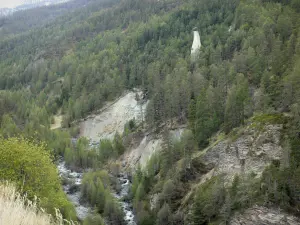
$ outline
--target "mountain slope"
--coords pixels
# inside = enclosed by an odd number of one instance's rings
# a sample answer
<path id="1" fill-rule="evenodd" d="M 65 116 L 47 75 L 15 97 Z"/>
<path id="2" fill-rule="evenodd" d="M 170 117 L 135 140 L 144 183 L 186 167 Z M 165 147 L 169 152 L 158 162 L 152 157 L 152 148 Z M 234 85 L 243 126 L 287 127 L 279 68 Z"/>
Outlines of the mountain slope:
<path id="1" fill-rule="evenodd" d="M 268 208 L 278 206 L 297 215 L 299 206 L 299 131 L 300 127 L 299 86 L 300 27 L 299 6 L 298 1 L 198 0 L 180 1 L 172 0 L 156 1 L 140 0 L 124 0 L 111 5 L 104 1 L 96 5 L 95 10 L 79 9 L 56 19 L 48 24 L 14 36 L 8 36 L 0 40 L 0 98 L 1 132 L 5 137 L 23 135 L 48 142 L 55 156 L 64 156 L 68 164 L 77 169 L 106 169 L 116 176 L 123 168 L 118 161 L 124 152 L 152 153 L 147 133 L 163 139 L 159 149 L 142 169 L 138 167 L 133 173 L 131 194 L 127 197 L 132 202 L 138 224 L 216 224 L 229 222 L 235 213 L 258 204 Z M 144 123 L 138 124 L 128 116 L 121 123 L 125 132 L 117 135 L 111 140 L 99 140 L 99 144 L 91 149 L 89 141 L 83 138 L 70 142 L 71 135 L 78 138 L 78 122 L 133 88 L 142 89 L 144 101 L 148 101 Z M 107 207 L 101 203 L 103 184 L 95 178 L 87 182 L 86 186 L 93 190 L 86 200 L 94 204 L 97 198 L 98 212 L 105 215 L 103 208 L 110 209 L 109 219 L 120 211 L 108 203 Z M 201 48 L 198 57 L 191 61 L 192 31 L 196 26 L 201 35 Z M 63 115 L 62 130 L 50 131 L 51 117 L 58 112 Z M 188 128 L 179 141 L 169 137 L 169 128 L 182 126 Z M 119 183 L 115 181 L 111 184 L 117 187 Z M 122 127 L 114 126 L 121 132 Z M 92 137 L 97 142 L 97 134 Z"/>

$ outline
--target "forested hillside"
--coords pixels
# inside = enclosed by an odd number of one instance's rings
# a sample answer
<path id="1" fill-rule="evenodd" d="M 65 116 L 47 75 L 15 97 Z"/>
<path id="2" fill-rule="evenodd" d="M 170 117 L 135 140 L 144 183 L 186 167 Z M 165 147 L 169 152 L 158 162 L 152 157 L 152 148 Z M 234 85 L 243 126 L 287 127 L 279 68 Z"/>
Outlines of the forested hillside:
<path id="1" fill-rule="evenodd" d="M 103 4 L 99 4 L 97 1 L 89 0 L 75 0 L 70 2 L 62 4 L 45 7 L 40 7 L 26 10 L 16 11 L 13 15 L 5 16 L 0 17 L 0 33 L 1 37 L 15 35 L 21 32 L 25 32 L 33 29 L 47 24 L 51 22 L 56 18 L 67 13 L 74 11 L 79 8 L 81 8 L 75 12 L 83 14 L 88 14 L 92 11 L 94 12 L 99 10 L 104 7 L 111 6 L 115 1 L 103 1 Z M 74 19 L 75 15 L 73 12 L 71 17 L 69 15 L 69 20 Z M 82 10 L 85 6 L 87 8 L 83 13 Z"/>
<path id="2" fill-rule="evenodd" d="M 95 213 L 100 213 L 106 224 L 124 224 L 122 214 L 109 191 L 118 186 L 111 177 L 111 163 L 128 151 L 126 141 L 130 135 L 151 132 L 162 134 L 168 127 L 183 125 L 188 129 L 177 143 L 165 137 L 162 151 L 155 153 L 145 168 L 136 168 L 132 175 L 132 186 L 128 200 L 132 202 L 137 224 L 228 224 L 235 213 L 258 204 L 268 207 L 279 207 L 298 217 L 300 184 L 298 179 L 300 160 L 299 148 L 300 106 L 300 0 L 188 0 L 184 1 L 176 0 L 100 0 L 82 1 L 78 0 L 61 6 L 55 6 L 22 11 L 0 21 L 0 130 L 4 147 L 0 147 L 1 153 L 8 155 L 6 145 L 18 143 L 26 149 L 37 149 L 53 156 L 53 161 L 64 156 L 67 164 L 77 169 L 93 168 L 94 172 L 84 175 L 81 197 L 95 207 Z M 270 166 L 266 163 L 253 177 L 233 175 L 234 179 L 224 179 L 222 170 L 206 182 L 201 179 L 213 168 L 203 160 L 223 141 L 233 143 L 250 132 L 251 144 L 259 145 L 262 141 L 252 141 L 260 135 L 265 135 L 264 130 L 278 132 L 267 140 L 281 146 L 285 161 L 270 157 L 266 157 L 257 161 L 272 161 Z M 78 138 L 78 122 L 128 91 L 137 88 L 142 91 L 144 100 L 148 102 L 145 123 L 137 124 L 133 119 L 124 126 L 124 134 L 117 134 L 112 141 L 104 140 L 95 148 L 89 150 L 89 142 L 84 138 L 71 142 L 71 137 Z M 191 61 L 192 30 L 199 30 L 202 45 L 198 57 Z M 21 175 L 9 179 L 10 173 L 0 170 L 0 177 L 11 180 L 32 190 L 32 186 L 24 186 L 22 182 L 24 170 L 20 169 Z M 74 219 L 73 210 L 64 200 L 65 196 L 61 196 L 63 215 L 69 219 Z M 62 129 L 51 130 L 50 126 L 58 114 L 63 116 Z M 50 199 L 48 212 L 52 213 L 56 202 Z M 30 142 L 46 143 L 42 150 Z M 84 224 L 92 224 L 93 217 L 88 217 Z M 153 197 L 158 194 L 157 204 L 153 206 Z M 38 190 L 34 190 L 39 197 L 44 196 Z M 98 223 L 103 223 L 102 217 L 97 217 Z M 41 201 L 42 208 L 48 202 Z M 225 149 L 220 147 L 218 154 Z"/>

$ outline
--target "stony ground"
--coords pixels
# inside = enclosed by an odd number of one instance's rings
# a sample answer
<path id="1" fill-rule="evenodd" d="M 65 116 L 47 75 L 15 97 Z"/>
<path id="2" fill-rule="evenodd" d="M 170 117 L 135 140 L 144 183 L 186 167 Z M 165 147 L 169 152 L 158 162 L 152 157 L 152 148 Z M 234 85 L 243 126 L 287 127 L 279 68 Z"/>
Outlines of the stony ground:
<path id="1" fill-rule="evenodd" d="M 214 171 L 212 175 L 225 174 L 229 181 L 232 180 L 235 174 L 248 174 L 253 173 L 259 176 L 263 171 L 265 167 L 276 161 L 283 161 L 283 149 L 280 142 L 281 132 L 284 126 L 280 125 L 267 125 L 261 130 L 249 127 L 243 129 L 243 133 L 237 137 L 231 138 L 227 138 L 208 148 L 200 154 L 200 156 L 206 165 L 210 165 Z"/>
<path id="2" fill-rule="evenodd" d="M 136 92 L 129 92 L 112 104 L 110 105 L 99 114 L 90 116 L 84 121 L 80 123 L 81 132 L 81 136 L 84 136 L 88 138 L 93 142 L 98 142 L 102 139 L 112 139 L 116 132 L 123 133 L 124 125 L 130 120 L 135 118 L 138 121 L 140 121 L 144 115 L 147 103 L 141 104 L 136 100 Z M 140 91 L 138 95 L 141 95 Z"/>
<path id="3" fill-rule="evenodd" d="M 278 209 L 272 209 L 264 207 L 256 206 L 253 207 L 248 209 L 242 213 L 235 216 L 233 218 L 230 223 L 230 225 L 299 225 L 300 223 L 300 219 L 290 215 L 289 215 L 283 212 L 282 210 Z"/>

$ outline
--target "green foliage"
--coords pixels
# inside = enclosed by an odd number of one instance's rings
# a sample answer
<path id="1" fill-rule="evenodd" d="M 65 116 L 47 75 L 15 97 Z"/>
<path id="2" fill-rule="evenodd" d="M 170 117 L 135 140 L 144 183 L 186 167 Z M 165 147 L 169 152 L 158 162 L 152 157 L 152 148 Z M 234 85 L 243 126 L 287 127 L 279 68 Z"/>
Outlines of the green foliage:
<path id="1" fill-rule="evenodd" d="M 132 132 L 135 131 L 137 124 L 136 126 L 136 122 L 135 119 L 132 119 L 127 122 L 126 123 L 124 126 L 124 135 L 127 135 Z"/>
<path id="2" fill-rule="evenodd" d="M 105 208 L 104 215 L 106 219 L 107 224 L 112 225 L 123 225 L 125 224 L 123 212 L 119 205 L 118 201 L 117 203 L 113 198 L 108 198 L 105 203 Z"/>
<path id="3" fill-rule="evenodd" d="M 193 98 L 189 104 L 188 115 L 189 128 L 190 126 L 194 134 L 195 132 L 195 128 L 196 112 L 196 104 L 194 99 Z"/>
<path id="4" fill-rule="evenodd" d="M 145 192 L 144 183 L 143 181 L 140 183 L 139 184 L 134 195 L 135 197 L 134 196 L 134 201 L 133 201 L 136 208 L 137 208 L 141 200 L 142 201 L 144 198 L 146 193 Z"/>
<path id="5" fill-rule="evenodd" d="M 208 138 L 224 123 L 226 132 L 242 123 L 244 119 L 252 114 L 247 99 L 247 84 L 260 87 L 268 102 L 266 108 L 279 108 L 285 96 L 281 96 L 283 87 L 282 82 L 289 74 L 295 63 L 295 56 L 298 43 L 297 26 L 297 15 L 291 6 L 297 9 L 296 1 L 283 4 L 242 2 L 231 0 L 224 5 L 218 0 L 211 1 L 203 0 L 199 1 L 191 0 L 180 3 L 170 0 L 166 3 L 134 0 L 110 6 L 119 1 L 108 2 L 104 0 L 99 2 L 92 2 L 86 5 L 85 10 L 77 10 L 58 18 L 48 26 L 44 26 L 1 41 L 2 60 L 0 65 L 1 89 L 13 90 L 31 84 L 27 91 L 46 107 L 48 113 L 54 113 L 60 106 L 65 115 L 64 123 L 68 127 L 72 121 L 83 117 L 92 111 L 101 107 L 105 101 L 120 95 L 127 88 L 141 86 L 151 100 L 147 108 L 147 122 L 152 126 L 158 125 L 166 119 L 177 119 L 181 122 L 185 122 L 189 116 L 191 128 L 201 147 L 206 146 Z M 196 26 L 201 32 L 202 47 L 199 59 L 191 64 L 189 60 L 191 38 L 190 31 Z M 38 51 L 31 51 L 37 42 Z M 22 17 L 10 18 L 15 22 Z M 134 126 L 129 124 L 128 131 L 132 130 Z M 244 74 L 244 82 L 240 78 L 240 74 Z M 179 3 L 184 5 L 173 10 Z M 17 63 L 18 67 L 12 66 L 12 62 Z M 57 8 L 51 10 L 56 12 Z M 20 32 L 19 27 L 16 32 Z"/>
<path id="6" fill-rule="evenodd" d="M 289 4 L 260 3 L 242 2 L 231 0 L 223 5 L 219 0 L 209 1 L 205 0 L 199 1 L 191 0 L 175 4 L 173 0 L 168 0 L 170 4 L 134 0 L 117 4 L 113 8 L 108 2 L 104 0 L 98 3 L 93 2 L 86 6 L 86 10 L 69 13 L 46 26 L 23 33 L 18 37 L 2 40 L 0 47 L 3 54 L 3 62 L 1 62 L 1 84 L 3 89 L 11 89 L 31 83 L 28 92 L 38 97 L 37 102 L 45 103 L 48 113 L 54 113 L 60 106 L 65 114 L 64 124 L 68 127 L 72 121 L 83 117 L 92 111 L 101 107 L 105 101 L 120 95 L 124 89 L 141 86 L 151 100 L 147 108 L 147 123 L 156 127 L 166 119 L 177 119 L 181 122 L 185 122 L 189 116 L 191 128 L 200 146 L 204 148 L 209 137 L 224 123 L 226 132 L 243 123 L 244 119 L 252 114 L 247 97 L 247 85 L 261 86 L 266 99 L 270 99 L 265 108 L 279 108 L 285 96 L 281 96 L 283 87 L 282 81 L 285 77 L 289 77 L 290 69 L 294 67 L 296 49 L 298 44 L 297 27 L 297 15 L 290 6 L 298 5 L 293 1 Z M 201 38 L 203 45 L 199 59 L 192 64 L 187 60 L 190 56 L 191 30 L 196 26 L 201 32 Z M 125 130 L 132 131 L 134 127 L 131 120 Z M 38 44 L 39 51 L 31 51 L 34 42 Z M 9 55 L 19 67 L 13 67 L 11 62 Z M 171 11 L 178 4 L 185 5 Z M 38 57 L 43 50 L 45 55 Z M 39 61 L 33 61 L 37 58 L 44 59 Z M 20 52 L 27 57 L 21 57 Z M 244 80 L 240 79 L 243 73 Z"/>
<path id="7" fill-rule="evenodd" d="M 68 201 L 61 187 L 59 178 L 56 167 L 52 162 L 52 158 L 43 144 L 38 145 L 32 143 L 27 140 L 14 138 L 6 139 L 1 138 L 0 153 L 1 157 L 0 164 L 0 175 L 2 179 L 11 181 L 17 185 L 17 187 L 31 199 L 33 199 L 36 195 L 40 200 L 40 206 L 44 208 L 50 213 L 55 214 L 55 208 L 60 209 L 64 217 L 70 219 L 76 219 L 75 211 L 72 205 Z"/>
<path id="8" fill-rule="evenodd" d="M 122 138 L 119 133 L 116 133 L 114 139 L 113 143 L 114 151 L 116 151 L 118 155 L 122 155 L 124 153 L 125 149 L 125 147 L 124 147 Z"/>
<path id="9" fill-rule="evenodd" d="M 159 164 L 160 168 L 160 174 L 162 177 L 166 177 L 170 176 L 175 177 L 180 180 L 186 180 L 188 176 L 188 172 L 191 168 L 191 161 L 192 155 L 197 149 L 197 144 L 193 134 L 190 130 L 183 131 L 183 133 L 179 141 L 177 140 L 170 140 L 165 148 L 163 148 L 160 154 L 160 160 Z"/>
<path id="10" fill-rule="evenodd" d="M 73 168 L 95 168 L 93 169 L 101 168 L 109 159 L 114 159 L 118 156 L 123 154 L 125 150 L 121 136 L 117 133 L 114 138 L 113 142 L 107 139 L 101 140 L 98 147 L 91 147 L 88 140 L 83 137 L 79 138 L 76 144 L 65 149 L 63 153 L 66 163 Z"/>
<path id="11" fill-rule="evenodd" d="M 215 109 L 211 103 L 212 103 L 210 97 L 213 97 L 209 94 L 211 94 L 211 88 L 206 91 L 204 90 L 198 97 L 196 107 L 196 114 L 195 127 L 194 129 L 196 137 L 200 147 L 202 147 L 206 146 L 208 142 L 208 138 L 217 130 L 219 125 L 220 125 L 220 119 L 222 118 L 218 118 Z"/>
<path id="12" fill-rule="evenodd" d="M 101 213 L 105 218 L 106 223 L 110 224 L 115 225 L 115 224 L 120 225 L 124 224 L 123 218 L 124 216 L 119 204 L 115 200 L 111 193 L 110 187 L 111 181 L 110 183 L 110 178 L 107 171 L 101 170 L 103 171 L 92 172 L 86 173 L 83 178 L 81 188 L 81 195 L 83 199 L 89 202 L 89 203 L 97 208 L 97 212 Z M 88 218 L 86 223 L 93 223 L 93 218 Z M 97 217 L 97 222 L 99 219 Z"/>
<path id="13" fill-rule="evenodd" d="M 232 216 L 234 212 L 242 210 L 255 204 L 265 205 L 270 207 L 275 206 L 279 206 L 288 211 L 296 213 L 300 206 L 299 197 L 299 190 L 300 186 L 299 181 L 299 168 L 283 168 L 277 163 L 265 169 L 265 170 L 260 178 L 255 178 L 255 175 L 244 176 L 242 177 L 235 176 L 231 185 L 231 186 L 225 189 L 220 179 L 216 177 L 201 185 L 197 192 L 194 200 L 193 213 L 193 224 L 207 224 L 208 222 L 219 221 L 229 222 L 230 217 Z"/>
<path id="14" fill-rule="evenodd" d="M 229 92 L 226 103 L 225 114 L 225 132 L 227 132 L 228 133 L 231 129 L 236 127 L 244 123 L 245 116 L 245 112 L 246 104 L 249 104 L 248 99 L 249 101 L 249 97 L 248 82 L 243 75 L 244 74 L 238 74 L 237 83 L 237 84 L 232 87 Z"/>
<path id="15" fill-rule="evenodd" d="M 211 136 L 221 128 L 227 133 L 239 126 L 255 112 L 262 113 L 254 118 L 254 124 L 276 123 L 282 119 L 276 113 L 288 112 L 291 116 L 288 133 L 291 150 L 291 166 L 296 172 L 300 163 L 299 142 L 300 119 L 299 100 L 300 95 L 299 76 L 300 69 L 299 5 L 298 0 L 284 1 L 274 0 L 252 1 L 221 0 L 153 1 L 127 0 L 129 1 L 90 1 L 85 7 L 69 13 L 59 12 L 58 8 L 33 10 L 38 17 L 34 18 L 26 10 L 4 20 L 0 19 L 1 30 L 0 53 L 0 131 L 5 138 L 20 135 L 46 142 L 55 155 L 64 155 L 67 162 L 71 167 L 98 168 L 122 154 L 125 150 L 121 136 L 117 134 L 114 141 L 102 140 L 98 149 L 90 149 L 87 140 L 81 139 L 73 147 L 70 142 L 70 134 L 62 131 L 50 131 L 51 118 L 60 108 L 64 116 L 63 127 L 70 127 L 73 122 L 102 107 L 106 101 L 112 100 L 128 89 L 140 87 L 149 101 L 146 112 L 146 122 L 151 127 L 158 127 L 167 123 L 189 123 L 190 132 L 184 135 L 181 141 L 167 143 L 162 152 L 152 159 L 144 171 L 138 170 L 133 180 L 132 197 L 135 202 L 135 209 L 146 224 L 154 220 L 147 204 L 149 194 L 154 186 L 168 204 L 159 209 L 158 223 L 168 223 L 173 220 L 170 215 L 176 203 L 177 193 L 168 194 L 195 177 L 201 168 L 194 164 L 191 156 L 197 149 L 206 147 Z M 238 194 L 228 194 L 223 198 L 223 185 L 211 184 L 211 190 L 204 187 L 195 204 L 198 224 L 205 223 L 222 213 L 226 219 L 235 210 L 249 204 L 242 196 L 256 196 L 250 191 L 242 192 L 244 181 L 236 179 L 232 187 Z M 279 183 L 280 189 L 273 187 L 264 192 L 270 202 L 286 206 L 297 205 L 296 191 L 291 193 L 292 188 L 297 189 L 296 174 L 290 170 L 282 172 L 272 167 L 265 177 L 274 187 Z M 99 193 L 98 189 L 106 193 L 106 188 L 101 178 L 87 181 L 85 196 L 115 223 L 119 223 L 119 212 L 113 200 Z M 190 62 L 191 32 L 195 26 L 200 31 L 202 44 L 198 59 Z M 125 127 L 125 135 L 137 129 L 134 121 L 129 121 Z M 284 179 L 284 175 L 292 178 L 293 187 Z M 174 190 L 172 183 L 178 184 Z M 44 25 L 50 15 L 50 20 Z"/>
<path id="16" fill-rule="evenodd" d="M 203 224 L 207 224 L 210 220 L 212 218 L 218 215 L 225 200 L 225 189 L 220 178 L 216 178 L 212 179 L 200 186 L 200 187 L 195 198 L 195 201 L 193 209 L 193 223 L 196 224 L 202 225 Z"/>
<path id="17" fill-rule="evenodd" d="M 73 168 L 98 168 L 99 166 L 99 160 L 100 162 L 99 156 L 96 150 L 94 149 L 90 149 L 89 145 L 89 141 L 86 138 L 83 137 L 79 138 L 76 144 L 65 149 L 63 153 L 67 165 Z"/>
<path id="18" fill-rule="evenodd" d="M 133 181 L 130 192 L 130 196 L 132 200 L 133 204 L 133 206 L 138 223 L 139 224 L 146 224 L 144 225 L 151 224 L 155 224 L 155 213 L 150 210 L 150 207 L 148 201 L 147 196 L 152 189 L 152 186 L 154 182 L 155 171 L 154 173 L 155 168 L 153 168 L 153 164 L 149 162 L 149 164 L 148 169 L 149 173 L 143 171 L 139 166 L 134 174 Z M 154 162 L 154 160 L 151 161 Z"/>
<path id="19" fill-rule="evenodd" d="M 172 223 L 172 213 L 168 204 L 166 203 L 165 203 L 158 213 L 157 218 L 156 224 L 159 225 L 171 225 Z"/>
<path id="20" fill-rule="evenodd" d="M 102 218 L 99 214 L 93 214 L 95 215 L 91 214 L 93 215 L 89 215 L 84 219 L 83 224 L 84 225 L 104 225 L 104 222 Z"/>
<path id="21" fill-rule="evenodd" d="M 256 115 L 250 120 L 253 121 L 255 123 L 259 123 L 263 125 L 270 124 L 285 124 L 286 121 L 283 115 L 278 113 L 279 114 L 262 114 Z"/>
<path id="22" fill-rule="evenodd" d="M 11 137 L 16 136 L 19 132 L 19 130 L 17 126 L 13 120 L 9 115 L 5 114 L 2 118 L 1 127 L 2 133 L 4 137 Z"/>
<path id="23" fill-rule="evenodd" d="M 111 158 L 113 158 L 117 156 L 117 151 L 116 153 L 114 149 L 111 141 L 107 139 L 102 139 L 104 140 L 101 140 L 99 148 L 99 154 L 101 161 L 105 162 L 106 161 Z"/>
<path id="24" fill-rule="evenodd" d="M 145 202 L 149 202 L 149 194 L 156 194 L 158 197 L 155 207 L 158 213 L 161 209 L 161 218 L 157 215 L 157 223 L 162 224 L 165 222 L 170 223 L 172 222 L 172 214 L 180 206 L 180 198 L 182 198 L 184 194 L 184 187 L 181 182 L 181 178 L 186 181 L 188 179 L 190 171 L 194 166 L 191 160 L 191 155 L 195 150 L 197 145 L 194 139 L 194 137 L 191 131 L 187 131 L 183 133 L 180 141 L 170 141 L 167 147 L 160 152 L 152 156 L 147 165 L 143 170 L 139 167 L 135 172 L 131 189 L 131 197 L 133 200 L 133 206 L 142 221 L 144 221 L 147 225 L 148 215 L 152 213 Z M 185 164 L 178 169 L 178 161 L 183 157 Z M 146 217 L 146 221 L 143 220 L 144 216 Z M 182 221 L 179 216 L 178 220 Z M 167 206 L 163 205 L 167 202 Z M 180 170 L 180 172 L 176 171 Z"/>
<path id="25" fill-rule="evenodd" d="M 166 202 L 171 202 L 172 195 L 174 195 L 175 189 L 176 188 L 174 182 L 171 180 L 167 180 L 164 184 L 163 189 L 161 195 L 162 195 L 161 198 Z"/>
<path id="26" fill-rule="evenodd" d="M 137 213 L 136 217 L 137 219 L 137 223 L 140 225 L 151 225 L 155 224 L 155 215 L 151 214 L 147 211 L 143 210 L 141 210 Z"/>

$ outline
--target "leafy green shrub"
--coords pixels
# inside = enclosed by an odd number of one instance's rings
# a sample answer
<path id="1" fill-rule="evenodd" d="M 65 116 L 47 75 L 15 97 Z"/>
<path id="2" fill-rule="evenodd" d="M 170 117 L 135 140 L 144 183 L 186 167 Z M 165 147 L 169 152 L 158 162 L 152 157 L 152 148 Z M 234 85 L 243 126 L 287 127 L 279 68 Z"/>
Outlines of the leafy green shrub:
<path id="1" fill-rule="evenodd" d="M 252 120 L 255 122 L 257 122 L 265 124 L 279 124 L 284 122 L 284 117 L 283 115 L 278 113 L 279 114 L 261 114 L 254 116 Z"/>
<path id="2" fill-rule="evenodd" d="M 109 225 L 125 225 L 124 216 L 124 214 L 118 202 L 116 202 L 116 200 L 112 198 L 107 198 L 105 204 L 105 208 L 104 215 L 106 219 L 106 223 Z"/>
<path id="3" fill-rule="evenodd" d="M 52 163 L 52 159 L 49 152 L 48 152 L 43 144 L 38 145 L 30 142 L 28 140 L 15 138 L 5 139 L 0 138 L 0 175 L 1 179 L 10 181 L 16 184 L 18 189 L 27 194 L 28 198 L 33 199 L 36 195 L 40 200 L 40 206 L 46 209 L 50 214 L 55 214 L 55 208 L 59 208 L 64 217 L 70 219 L 76 219 L 75 211 L 73 206 L 67 199 L 61 187 L 60 180 L 58 175 L 56 166 Z"/>
<path id="4" fill-rule="evenodd" d="M 151 225 L 155 224 L 155 216 L 147 211 L 145 210 L 142 210 L 138 211 L 138 212 L 136 216 L 137 220 L 137 223 L 140 225 Z"/>
<path id="5" fill-rule="evenodd" d="M 193 221 L 195 225 L 202 225 L 207 224 L 210 219 L 218 215 L 225 200 L 225 191 L 224 187 L 221 182 L 221 180 L 219 177 L 215 177 L 208 181 L 202 185 L 199 188 L 195 198 L 195 202 L 193 208 Z"/>
<path id="6" fill-rule="evenodd" d="M 127 122 L 126 123 L 124 126 L 124 134 L 126 135 L 136 130 L 137 125 L 134 117 L 133 119 L 132 119 Z"/>
<path id="7" fill-rule="evenodd" d="M 99 214 L 91 214 L 93 215 L 88 215 L 84 220 L 83 225 L 104 225 L 104 222 L 102 218 Z"/>
<path id="8" fill-rule="evenodd" d="M 113 144 L 113 145 L 115 152 L 117 152 L 118 155 L 122 155 L 124 153 L 125 149 L 124 144 L 123 146 L 123 141 L 121 135 L 117 132 L 114 137 Z"/>
<path id="9" fill-rule="evenodd" d="M 117 154 L 115 150 L 111 141 L 107 139 L 102 139 L 104 140 L 101 140 L 99 148 L 99 153 L 100 161 L 104 163 L 105 162 L 109 159 L 117 156 Z"/>
<path id="10" fill-rule="evenodd" d="M 172 212 L 168 204 L 166 203 L 165 203 L 158 213 L 157 215 L 157 219 L 156 224 L 159 225 L 171 225 L 172 223 Z"/>

